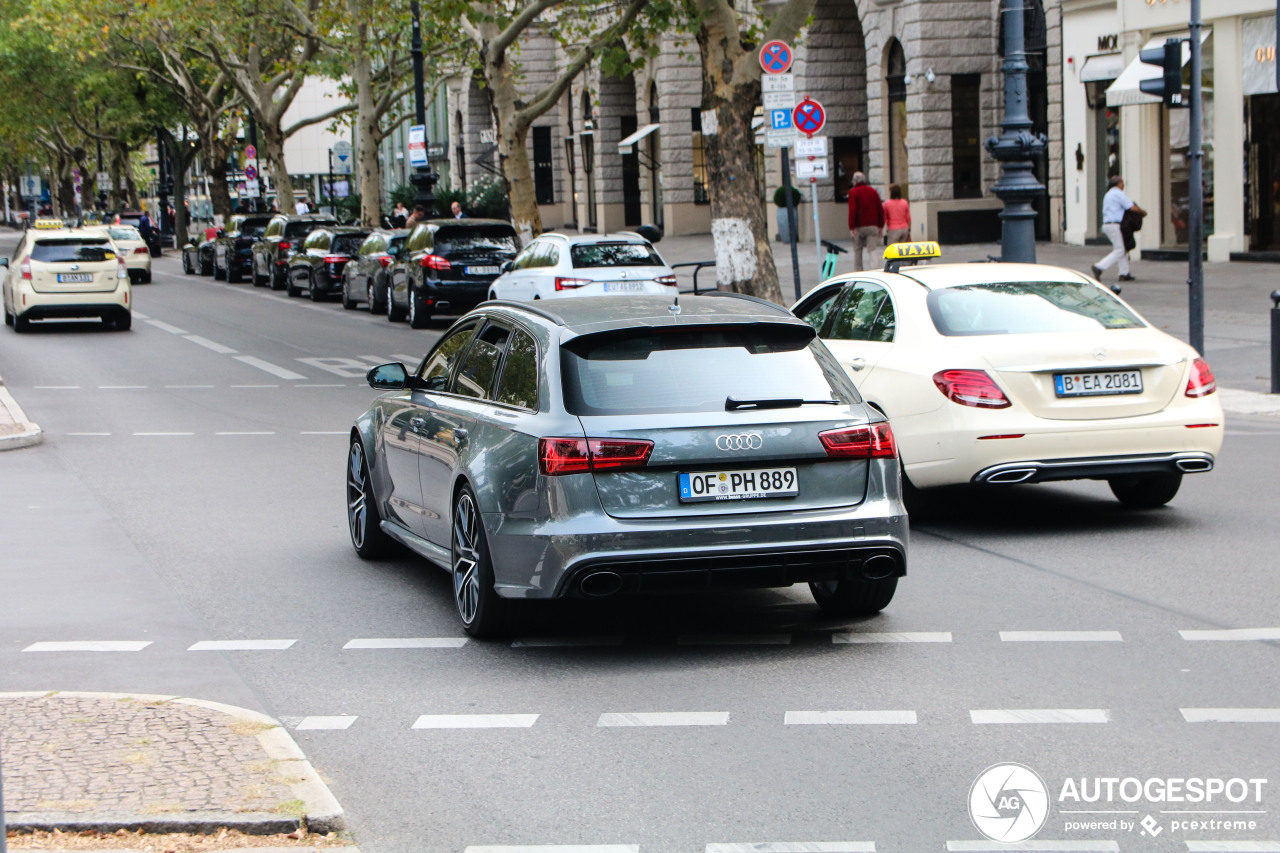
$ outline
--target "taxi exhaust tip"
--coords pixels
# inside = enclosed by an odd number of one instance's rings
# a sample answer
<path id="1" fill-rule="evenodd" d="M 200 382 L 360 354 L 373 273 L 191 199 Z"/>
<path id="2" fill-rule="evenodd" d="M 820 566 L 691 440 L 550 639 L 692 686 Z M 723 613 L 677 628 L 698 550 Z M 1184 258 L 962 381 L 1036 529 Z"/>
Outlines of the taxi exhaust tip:
<path id="1" fill-rule="evenodd" d="M 578 585 L 578 589 L 584 597 L 595 598 L 605 598 L 616 594 L 621 591 L 623 584 L 623 577 L 614 571 L 598 571 L 589 573 L 582 578 Z"/>
<path id="2" fill-rule="evenodd" d="M 1196 458 L 1190 458 L 1188 459 L 1179 459 L 1176 463 L 1177 468 L 1184 473 L 1200 473 L 1210 471 L 1214 467 L 1214 463 L 1210 459 Z"/>
<path id="3" fill-rule="evenodd" d="M 1038 470 L 1034 468 L 1012 468 L 998 471 L 984 478 L 983 482 L 1002 485 L 1023 483 L 1035 476 Z"/>

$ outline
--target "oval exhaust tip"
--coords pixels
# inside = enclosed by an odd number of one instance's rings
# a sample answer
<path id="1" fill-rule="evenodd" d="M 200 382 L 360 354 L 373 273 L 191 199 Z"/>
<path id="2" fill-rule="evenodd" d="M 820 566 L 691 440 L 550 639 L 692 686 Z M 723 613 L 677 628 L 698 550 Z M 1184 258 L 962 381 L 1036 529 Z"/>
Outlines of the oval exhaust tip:
<path id="1" fill-rule="evenodd" d="M 600 598 L 614 595 L 622 589 L 623 579 L 619 574 L 609 571 L 598 571 L 587 575 L 579 582 L 579 589 L 584 596 L 595 598 Z"/>
<path id="2" fill-rule="evenodd" d="M 1012 469 L 1000 471 L 987 477 L 986 482 L 993 484 L 1015 484 L 1024 482 L 1037 474 L 1035 468 L 1026 468 L 1024 469 Z"/>
<path id="3" fill-rule="evenodd" d="M 1212 470 L 1214 464 L 1210 461 L 1205 459 L 1183 459 L 1177 461 L 1177 466 L 1179 470 L 1185 473 L 1197 473 Z"/>
<path id="4" fill-rule="evenodd" d="M 864 578 L 870 580 L 881 580 L 899 575 L 897 558 L 887 554 L 876 554 L 865 560 L 862 565 L 861 571 Z"/>

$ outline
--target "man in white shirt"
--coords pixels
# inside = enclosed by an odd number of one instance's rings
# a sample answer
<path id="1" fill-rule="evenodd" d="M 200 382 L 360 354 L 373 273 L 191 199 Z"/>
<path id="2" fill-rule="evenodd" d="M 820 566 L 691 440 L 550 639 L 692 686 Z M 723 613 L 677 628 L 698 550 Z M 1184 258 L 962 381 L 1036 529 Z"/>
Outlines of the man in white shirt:
<path id="1" fill-rule="evenodd" d="M 309 213 L 310 209 L 307 201 L 304 197 L 300 197 L 295 204 L 295 212 L 299 215 L 305 215 Z"/>
<path id="2" fill-rule="evenodd" d="M 1103 199 L 1103 233 L 1110 241 L 1113 247 L 1110 253 L 1091 267 L 1094 277 L 1100 279 L 1103 272 L 1119 262 L 1119 281 L 1126 282 L 1136 280 L 1130 273 L 1128 254 L 1125 249 L 1121 225 L 1125 212 L 1131 209 L 1143 216 L 1148 214 L 1134 203 L 1124 192 L 1125 181 L 1121 176 L 1117 175 L 1109 179 L 1109 188 Z"/>

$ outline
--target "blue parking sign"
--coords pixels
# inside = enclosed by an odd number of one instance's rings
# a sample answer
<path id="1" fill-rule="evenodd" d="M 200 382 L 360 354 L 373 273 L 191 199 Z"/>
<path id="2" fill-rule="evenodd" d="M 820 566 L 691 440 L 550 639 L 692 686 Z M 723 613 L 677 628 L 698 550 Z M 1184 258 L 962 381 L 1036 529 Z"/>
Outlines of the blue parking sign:
<path id="1" fill-rule="evenodd" d="M 792 111 L 788 109 L 775 109 L 770 111 L 771 121 L 771 128 L 774 130 L 786 130 L 792 128 Z"/>

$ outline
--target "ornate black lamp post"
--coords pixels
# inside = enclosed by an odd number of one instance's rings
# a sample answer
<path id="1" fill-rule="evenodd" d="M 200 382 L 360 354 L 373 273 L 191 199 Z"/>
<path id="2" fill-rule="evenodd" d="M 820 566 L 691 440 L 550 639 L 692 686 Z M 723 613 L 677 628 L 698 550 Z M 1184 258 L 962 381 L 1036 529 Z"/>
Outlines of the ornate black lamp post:
<path id="1" fill-rule="evenodd" d="M 415 123 L 425 129 L 426 122 L 424 92 L 424 79 L 420 11 L 418 0 L 412 0 L 411 5 L 412 20 L 411 47 L 414 75 L 415 115 Z M 427 166 L 416 166 L 409 180 L 415 188 L 414 204 L 422 206 L 431 216 L 435 200 L 434 188 L 439 179 L 431 167 L 429 160 Z"/>
<path id="2" fill-rule="evenodd" d="M 1028 109 L 1027 75 L 1028 67 L 1025 55 L 1024 0 L 1002 0 L 1004 51 L 1004 116 L 1001 135 L 986 140 L 985 148 L 1001 165 L 1001 176 L 992 189 L 1005 204 L 1000 216 L 1002 222 L 1002 261 L 1034 263 L 1036 259 L 1034 222 L 1036 214 L 1031 201 L 1045 191 L 1033 174 L 1033 160 L 1044 155 L 1047 145 L 1046 137 L 1033 131 Z"/>

